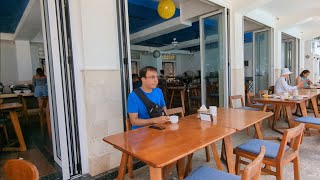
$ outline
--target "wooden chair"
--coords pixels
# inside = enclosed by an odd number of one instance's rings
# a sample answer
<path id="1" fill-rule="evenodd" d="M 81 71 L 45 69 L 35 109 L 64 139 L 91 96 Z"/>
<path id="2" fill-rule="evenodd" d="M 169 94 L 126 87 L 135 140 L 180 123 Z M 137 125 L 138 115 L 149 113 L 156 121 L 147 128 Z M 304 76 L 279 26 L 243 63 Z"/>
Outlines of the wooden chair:
<path id="1" fill-rule="evenodd" d="M 11 159 L 13 160 L 8 160 L 4 165 L 4 171 L 5 177 L 9 180 L 21 180 L 25 179 L 32 180 L 38 180 L 39 178 L 39 173 L 36 167 L 31 163 L 27 161 L 23 160 L 15 159 Z"/>
<path id="2" fill-rule="evenodd" d="M 244 101 L 242 95 L 235 95 L 233 96 L 229 96 L 230 107 L 233 108 L 238 109 L 251 110 L 256 111 L 260 111 L 260 109 L 246 106 L 244 105 Z M 241 103 L 241 106 L 239 107 L 235 107 L 233 103 L 234 100 L 238 100 L 239 101 L 240 99 Z M 246 130 L 247 135 L 249 135 L 250 129 L 250 128 L 249 126 Z"/>
<path id="3" fill-rule="evenodd" d="M 192 172 L 190 176 L 186 177 L 185 180 L 189 180 L 208 179 L 227 179 L 225 180 L 232 179 L 240 179 L 240 177 L 232 174 L 228 174 L 228 173 L 204 166 L 201 166 Z M 259 154 L 255 160 L 246 166 L 241 177 L 241 180 L 248 180 L 252 179 L 254 180 L 258 180 L 261 172 L 261 168 L 263 159 L 265 154 L 265 148 L 266 147 L 262 146 Z"/>
<path id="4" fill-rule="evenodd" d="M 320 133 L 320 118 L 318 118 L 306 116 L 307 117 L 300 117 L 296 119 L 295 118 L 295 123 L 299 125 L 299 124 L 304 123 L 305 125 L 306 130 L 304 131 L 308 134 L 315 134 L 319 135 Z M 314 129 L 316 130 L 318 131 L 314 131 Z"/>
<path id="5" fill-rule="evenodd" d="M 5 112 L 3 115 L 0 111 L 0 128 L 2 128 L 5 138 L 7 144 L 9 140 L 8 138 L 8 134 L 6 126 L 7 118 L 6 120 L 6 116 Z M 0 99 L 0 104 L 1 104 L 3 103 L 3 99 Z"/>
<path id="6" fill-rule="evenodd" d="M 294 167 L 294 180 L 300 180 L 299 163 L 299 149 L 301 142 L 302 137 L 304 128 L 304 124 L 300 124 L 300 125 L 294 128 L 289 129 L 285 130 L 283 137 L 280 144 L 269 141 L 256 139 L 251 140 L 245 143 L 238 146 L 233 150 L 236 155 L 236 172 L 239 173 L 240 167 L 240 163 L 245 164 L 249 163 L 241 159 L 241 157 L 252 160 L 256 158 L 258 153 L 261 146 L 266 146 L 266 153 L 262 163 L 266 165 L 266 168 L 263 168 L 262 171 L 275 176 L 277 180 L 283 180 L 283 167 L 293 161 Z M 270 169 L 270 165 L 276 168 L 275 172 Z M 288 147 L 288 141 L 291 144 Z"/>

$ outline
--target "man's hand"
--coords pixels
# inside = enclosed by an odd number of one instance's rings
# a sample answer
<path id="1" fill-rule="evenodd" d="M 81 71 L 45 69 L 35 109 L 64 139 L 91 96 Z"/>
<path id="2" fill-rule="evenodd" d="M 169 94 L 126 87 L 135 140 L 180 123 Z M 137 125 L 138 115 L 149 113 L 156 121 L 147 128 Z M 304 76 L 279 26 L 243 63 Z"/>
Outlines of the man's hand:
<path id="1" fill-rule="evenodd" d="M 170 119 L 170 117 L 168 116 L 159 116 L 161 117 L 154 118 L 154 123 L 159 124 L 163 124 L 169 121 Z"/>

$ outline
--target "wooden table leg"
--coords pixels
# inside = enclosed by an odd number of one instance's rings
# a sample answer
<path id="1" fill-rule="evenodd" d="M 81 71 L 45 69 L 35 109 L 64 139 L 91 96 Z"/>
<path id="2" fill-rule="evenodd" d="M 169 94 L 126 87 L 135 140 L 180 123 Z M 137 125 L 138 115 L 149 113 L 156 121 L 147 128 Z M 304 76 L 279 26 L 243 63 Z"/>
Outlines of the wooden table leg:
<path id="1" fill-rule="evenodd" d="M 181 100 L 183 112 L 185 113 L 185 101 L 184 103 L 185 97 L 185 91 L 184 90 L 180 90 Z"/>
<path id="2" fill-rule="evenodd" d="M 217 169 L 222 171 L 223 169 L 221 161 L 217 150 L 216 145 L 217 144 L 213 143 L 212 142 L 211 147 L 213 154 L 214 159 L 216 163 Z"/>
<path id="3" fill-rule="evenodd" d="M 163 180 L 162 169 L 163 168 L 155 168 L 150 166 L 150 180 Z"/>
<path id="4" fill-rule="evenodd" d="M 233 147 L 232 142 L 231 135 L 228 136 L 224 138 L 226 154 L 227 162 L 228 172 L 232 174 L 235 174 L 235 166 L 233 154 Z"/>
<path id="5" fill-rule="evenodd" d="M 262 131 L 261 130 L 260 123 L 258 122 L 259 123 L 255 123 L 255 126 L 254 124 L 256 132 L 258 140 L 259 139 L 263 139 Z"/>
<path id="6" fill-rule="evenodd" d="M 177 163 L 178 163 L 178 167 L 177 171 L 178 169 L 178 174 L 179 180 L 183 180 L 184 178 L 184 172 L 185 174 L 184 170 L 185 172 L 184 168 L 185 162 L 185 158 L 181 158 Z"/>
<path id="7" fill-rule="evenodd" d="M 20 146 L 19 148 L 9 147 L 3 148 L 3 151 L 26 151 L 26 146 L 23 135 L 21 129 L 20 124 L 18 118 L 17 112 L 15 111 L 10 111 L 10 115 L 12 123 L 14 127 L 15 132 Z"/>
<path id="8" fill-rule="evenodd" d="M 318 106 L 317 101 L 317 96 L 315 96 L 311 98 L 311 100 L 312 104 L 315 117 L 319 118 Z"/>
<path id="9" fill-rule="evenodd" d="M 128 161 L 128 154 L 124 152 L 122 152 L 122 156 L 120 166 L 118 171 L 118 175 L 117 179 L 119 180 L 123 180 L 124 178 L 124 176 L 125 174 Z"/>
<path id="10" fill-rule="evenodd" d="M 185 171 L 184 177 L 187 177 L 191 171 L 192 169 L 192 161 L 193 153 L 189 155 L 188 155 L 186 168 Z"/>
<path id="11" fill-rule="evenodd" d="M 172 103 L 174 95 L 174 90 L 172 90 L 172 92 L 170 102 L 169 108 L 171 109 L 172 107 Z"/>

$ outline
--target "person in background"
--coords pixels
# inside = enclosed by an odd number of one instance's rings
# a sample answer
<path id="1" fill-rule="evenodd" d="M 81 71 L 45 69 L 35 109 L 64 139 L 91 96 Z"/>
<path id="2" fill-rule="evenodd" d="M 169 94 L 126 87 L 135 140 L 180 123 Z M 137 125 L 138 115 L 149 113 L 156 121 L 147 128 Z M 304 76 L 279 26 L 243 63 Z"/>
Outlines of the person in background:
<path id="1" fill-rule="evenodd" d="M 289 93 L 299 88 L 303 87 L 303 82 L 301 82 L 295 86 L 291 86 L 287 83 L 286 79 L 288 79 L 290 74 L 293 73 L 287 68 L 285 68 L 281 70 L 281 75 L 276 82 L 275 85 L 274 90 L 275 88 L 275 94 L 280 95 L 284 93 Z"/>
<path id="2" fill-rule="evenodd" d="M 164 70 L 160 70 L 160 79 L 166 79 L 166 77 L 164 73 Z"/>
<path id="3" fill-rule="evenodd" d="M 146 107 L 144 103 L 143 102 L 133 90 L 129 95 L 128 98 L 128 104 L 127 108 L 129 116 L 130 121 L 132 125 L 132 129 L 136 129 L 145 126 L 153 124 L 163 124 L 169 121 L 169 117 L 167 116 L 161 116 L 153 118 L 150 118 Z M 166 103 L 165 103 L 162 91 L 158 88 L 157 89 L 158 81 L 157 69 L 151 66 L 148 66 L 141 69 L 139 75 L 140 73 L 142 85 L 143 86 L 139 87 L 149 100 L 156 104 L 163 109 L 166 114 L 167 114 Z"/>
<path id="4" fill-rule="evenodd" d="M 303 70 L 301 73 L 296 79 L 297 84 L 301 84 L 299 83 L 303 82 L 303 87 L 307 87 L 311 85 L 312 84 L 311 79 L 310 81 L 307 77 L 309 76 L 310 72 L 309 70 Z"/>
<path id="5" fill-rule="evenodd" d="M 132 74 L 133 89 L 136 89 L 137 87 L 141 87 L 141 85 L 142 85 L 140 80 L 138 74 Z"/>
<path id="6" fill-rule="evenodd" d="M 48 96 L 47 81 L 47 77 L 45 76 L 42 68 L 37 68 L 36 71 L 36 75 L 34 76 L 33 77 L 34 92 L 34 96 L 38 98 L 39 109 L 42 105 L 42 102 L 41 97 L 46 97 Z"/>

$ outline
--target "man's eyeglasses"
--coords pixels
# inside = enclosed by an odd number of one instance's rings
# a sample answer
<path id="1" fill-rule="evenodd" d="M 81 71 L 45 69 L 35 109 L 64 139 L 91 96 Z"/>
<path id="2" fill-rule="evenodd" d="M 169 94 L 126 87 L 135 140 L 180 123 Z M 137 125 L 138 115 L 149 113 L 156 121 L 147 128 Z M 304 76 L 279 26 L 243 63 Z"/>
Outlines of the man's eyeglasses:
<path id="1" fill-rule="evenodd" d="M 149 77 L 145 77 L 146 79 L 149 78 L 153 80 L 158 79 L 158 76 L 151 76 Z"/>

